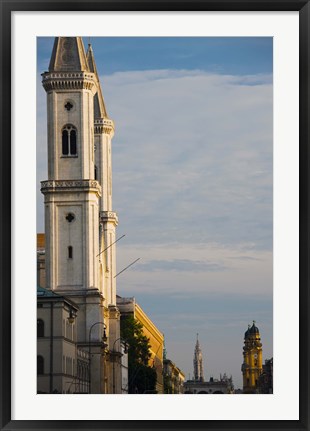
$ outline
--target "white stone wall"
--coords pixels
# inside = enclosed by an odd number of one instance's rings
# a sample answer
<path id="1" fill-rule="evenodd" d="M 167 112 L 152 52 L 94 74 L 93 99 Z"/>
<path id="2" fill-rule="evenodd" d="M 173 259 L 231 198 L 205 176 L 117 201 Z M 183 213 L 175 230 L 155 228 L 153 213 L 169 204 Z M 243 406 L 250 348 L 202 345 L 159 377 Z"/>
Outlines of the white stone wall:
<path id="1" fill-rule="evenodd" d="M 53 192 L 45 194 L 46 246 L 46 266 L 47 270 L 46 279 L 46 284 L 48 288 L 55 289 L 80 289 L 99 288 L 98 273 L 98 258 L 96 258 L 99 252 L 99 234 L 98 197 L 96 192 L 77 191 L 58 193 Z M 69 222 L 65 219 L 68 214 L 74 214 L 74 220 Z M 68 246 L 72 246 L 73 258 L 69 258 Z"/>
<path id="2" fill-rule="evenodd" d="M 97 178 L 100 183 L 102 187 L 102 196 L 100 200 L 100 211 L 112 211 L 112 177 L 111 154 L 111 135 L 105 134 L 95 134 L 95 161 L 97 169 Z"/>
<path id="3" fill-rule="evenodd" d="M 94 179 L 94 137 L 93 114 L 93 93 L 89 90 L 70 91 L 54 91 L 47 94 L 48 135 L 48 178 L 57 180 L 74 179 Z M 62 128 L 68 124 L 74 126 L 77 131 L 77 157 L 62 156 Z M 70 102 L 74 106 L 69 111 L 65 108 L 66 102 Z"/>
<path id="4" fill-rule="evenodd" d="M 108 305 L 116 305 L 116 277 L 115 279 L 116 271 L 116 249 L 115 245 L 110 246 L 115 242 L 116 238 L 115 233 L 115 224 L 112 222 L 108 222 L 104 224 L 105 233 L 104 231 L 105 241 L 106 247 L 110 247 L 106 250 L 105 257 L 106 261 L 105 282 L 105 295 Z"/>

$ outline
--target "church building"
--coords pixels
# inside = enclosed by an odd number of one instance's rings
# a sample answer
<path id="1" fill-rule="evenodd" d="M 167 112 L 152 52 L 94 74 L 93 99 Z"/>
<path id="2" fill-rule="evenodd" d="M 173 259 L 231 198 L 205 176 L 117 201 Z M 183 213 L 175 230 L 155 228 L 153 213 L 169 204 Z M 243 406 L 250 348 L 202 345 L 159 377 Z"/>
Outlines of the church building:
<path id="1" fill-rule="evenodd" d="M 203 367 L 203 356 L 198 337 L 198 333 L 197 336 L 194 352 L 193 367 L 193 380 L 190 379 L 184 382 L 184 394 L 230 394 L 234 393 L 234 388 L 232 378 L 232 376 L 228 377 L 225 372 L 223 375 L 221 374 L 219 379 L 217 379 L 210 377 L 209 381 L 205 381 Z"/>
<path id="2" fill-rule="evenodd" d="M 258 384 L 260 376 L 263 372 L 262 355 L 262 346 L 259 329 L 255 326 L 255 321 L 253 321 L 253 324 L 248 326 L 248 328 L 244 335 L 243 362 L 241 369 L 243 376 L 243 393 L 258 393 Z"/>
<path id="3" fill-rule="evenodd" d="M 56 37 L 54 43 L 48 70 L 42 74 L 42 83 L 47 95 L 47 118 L 48 178 L 41 182 L 41 191 L 44 195 L 45 217 L 45 289 L 57 295 L 46 295 L 51 303 L 51 298 L 59 304 L 71 305 L 76 323 L 74 334 L 77 350 L 89 363 L 85 369 L 89 369 L 86 388 L 88 393 L 121 393 L 121 365 L 122 349 L 120 335 L 120 315 L 116 302 L 116 266 L 115 231 L 119 220 L 112 206 L 112 175 L 111 154 L 112 140 L 114 133 L 114 123 L 108 116 L 103 96 L 92 48 L 89 43 L 86 54 L 81 37 Z M 61 368 L 62 361 L 54 358 L 54 363 L 59 363 Z M 64 392 L 63 388 L 58 388 L 58 392 Z M 77 361 L 71 363 L 77 367 Z M 73 369 L 73 375 L 78 371 Z M 40 319 L 44 318 L 42 312 Z"/>
<path id="4" fill-rule="evenodd" d="M 194 366 L 194 380 L 198 382 L 203 382 L 204 380 L 203 367 L 203 360 L 202 353 L 199 342 L 198 337 L 198 333 L 195 347 L 193 364 Z"/>

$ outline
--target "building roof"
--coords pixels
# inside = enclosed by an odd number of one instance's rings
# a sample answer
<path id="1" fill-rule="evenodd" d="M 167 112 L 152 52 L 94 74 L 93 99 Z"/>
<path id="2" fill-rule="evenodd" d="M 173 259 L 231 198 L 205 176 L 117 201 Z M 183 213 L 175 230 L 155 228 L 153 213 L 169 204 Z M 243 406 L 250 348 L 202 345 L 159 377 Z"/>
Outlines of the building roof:
<path id="1" fill-rule="evenodd" d="M 87 61 L 83 42 L 81 37 L 56 37 L 54 44 L 51 58 L 49 66 L 49 72 L 66 72 L 70 71 L 79 72 L 89 72 L 88 62 Z"/>
<path id="2" fill-rule="evenodd" d="M 252 335 L 259 334 L 259 330 L 255 324 L 255 321 L 253 321 L 252 327 L 249 323 L 248 328 L 249 329 L 245 332 L 244 337 L 245 338 L 247 338 Z"/>
<path id="3" fill-rule="evenodd" d="M 62 296 L 49 289 L 46 289 L 42 287 L 38 286 L 37 287 L 37 297 L 40 298 L 38 297 L 53 298 L 51 297 L 60 298 L 58 299 L 62 298 Z"/>
<path id="4" fill-rule="evenodd" d="M 101 87 L 99 78 L 95 61 L 93 50 L 91 44 L 88 44 L 88 49 L 86 54 L 86 58 L 88 63 L 89 70 L 96 75 L 98 90 L 94 97 L 94 117 L 95 119 L 99 119 L 108 118 Z"/>
<path id="5" fill-rule="evenodd" d="M 68 297 L 61 295 L 58 294 L 52 290 L 37 286 L 37 301 L 44 300 L 52 302 L 64 302 L 68 304 L 71 307 L 77 310 L 79 309 L 78 305 L 70 299 Z"/>
<path id="6" fill-rule="evenodd" d="M 259 329 L 256 327 L 255 322 L 254 320 L 253 323 L 253 324 L 249 331 L 251 335 L 254 334 L 259 334 Z"/>

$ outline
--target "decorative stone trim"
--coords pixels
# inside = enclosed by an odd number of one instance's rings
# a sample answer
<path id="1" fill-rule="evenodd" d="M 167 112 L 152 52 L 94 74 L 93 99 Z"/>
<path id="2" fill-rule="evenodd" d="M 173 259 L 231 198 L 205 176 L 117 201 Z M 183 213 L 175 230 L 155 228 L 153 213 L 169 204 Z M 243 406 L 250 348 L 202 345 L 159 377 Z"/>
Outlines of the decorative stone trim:
<path id="1" fill-rule="evenodd" d="M 46 91 L 59 90 L 77 90 L 83 89 L 97 91 L 97 87 L 94 74 L 82 72 L 74 73 L 47 73 L 42 74 L 42 82 L 43 86 Z"/>
<path id="2" fill-rule="evenodd" d="M 102 133 L 114 136 L 114 125 L 113 121 L 107 118 L 103 118 L 105 119 L 96 119 L 94 123 L 94 130 L 95 134 L 104 134 Z"/>
<path id="3" fill-rule="evenodd" d="M 109 305 L 108 307 L 109 311 L 109 315 L 110 319 L 118 319 L 120 316 L 120 312 L 118 308 L 114 305 Z"/>
<path id="4" fill-rule="evenodd" d="M 116 212 L 108 211 L 100 211 L 100 221 L 101 223 L 108 222 L 114 222 L 117 226 L 118 222 L 118 217 Z"/>
<path id="5" fill-rule="evenodd" d="M 92 191 L 96 192 L 101 197 L 101 187 L 98 181 L 94 180 L 83 180 L 49 180 L 41 182 L 41 192 L 44 194 L 49 192 L 64 191 L 68 191 L 70 192 L 75 190 L 73 189 L 79 189 L 79 191 Z"/>

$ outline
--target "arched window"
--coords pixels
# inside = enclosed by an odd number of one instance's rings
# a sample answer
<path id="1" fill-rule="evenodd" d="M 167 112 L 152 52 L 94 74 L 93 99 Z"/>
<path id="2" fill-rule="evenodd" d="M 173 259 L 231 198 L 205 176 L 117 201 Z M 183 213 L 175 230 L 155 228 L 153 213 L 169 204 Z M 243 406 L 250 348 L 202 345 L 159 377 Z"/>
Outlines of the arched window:
<path id="1" fill-rule="evenodd" d="M 77 156 L 77 133 L 76 129 L 72 126 L 71 125 L 67 125 L 63 128 L 62 133 L 62 155 L 65 156 Z"/>
<path id="2" fill-rule="evenodd" d="M 38 375 L 43 374 L 44 374 L 44 358 L 42 356 L 38 355 L 37 358 L 37 373 Z"/>
<path id="3" fill-rule="evenodd" d="M 37 319 L 37 337 L 44 337 L 44 321 L 41 319 Z"/>

